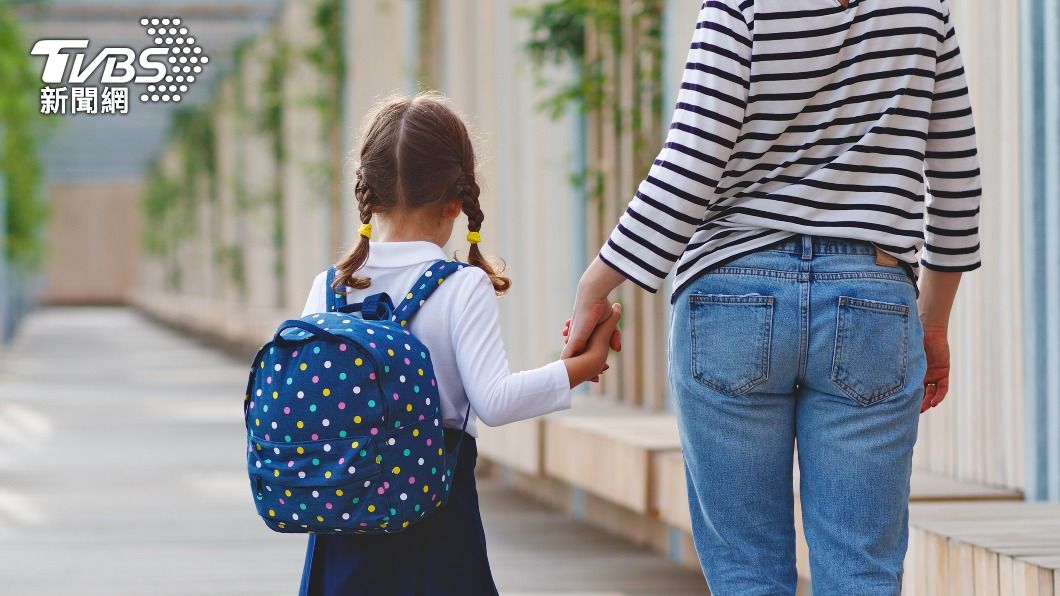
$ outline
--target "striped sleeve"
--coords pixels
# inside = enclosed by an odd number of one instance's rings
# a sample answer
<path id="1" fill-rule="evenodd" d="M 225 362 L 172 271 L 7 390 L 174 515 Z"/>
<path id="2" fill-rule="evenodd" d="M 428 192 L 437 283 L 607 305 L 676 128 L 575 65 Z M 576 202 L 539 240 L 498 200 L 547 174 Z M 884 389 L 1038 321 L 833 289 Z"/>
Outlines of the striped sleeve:
<path id="1" fill-rule="evenodd" d="M 928 268 L 944 271 L 969 271 L 980 267 L 979 214 L 982 190 L 974 124 L 965 74 L 954 27 L 947 9 L 944 14 L 944 38 L 937 55 L 932 110 L 925 156 L 925 175 L 928 185 L 928 197 L 925 216 L 925 249 L 920 263 Z"/>
<path id="2" fill-rule="evenodd" d="M 707 0 L 702 6 L 687 59 L 671 125 L 664 145 L 599 255 L 604 262 L 651 293 L 659 289 L 701 223 L 733 149 L 744 118 L 748 93 L 752 50 L 752 35 L 736 0 Z"/>

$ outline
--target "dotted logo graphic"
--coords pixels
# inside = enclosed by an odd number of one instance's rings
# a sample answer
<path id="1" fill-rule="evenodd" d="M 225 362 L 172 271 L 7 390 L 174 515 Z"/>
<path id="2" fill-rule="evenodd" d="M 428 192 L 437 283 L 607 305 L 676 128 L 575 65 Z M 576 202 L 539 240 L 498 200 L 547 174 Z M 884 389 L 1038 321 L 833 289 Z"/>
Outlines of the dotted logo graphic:
<path id="1" fill-rule="evenodd" d="M 154 46 L 168 50 L 168 70 L 163 80 L 146 86 L 146 91 L 139 96 L 142 102 L 179 102 L 192 84 L 202 72 L 203 68 L 209 61 L 195 37 L 191 36 L 187 27 L 183 26 L 180 18 L 165 18 L 145 17 L 140 20 L 141 26 L 145 27 L 147 35 L 153 40 Z"/>

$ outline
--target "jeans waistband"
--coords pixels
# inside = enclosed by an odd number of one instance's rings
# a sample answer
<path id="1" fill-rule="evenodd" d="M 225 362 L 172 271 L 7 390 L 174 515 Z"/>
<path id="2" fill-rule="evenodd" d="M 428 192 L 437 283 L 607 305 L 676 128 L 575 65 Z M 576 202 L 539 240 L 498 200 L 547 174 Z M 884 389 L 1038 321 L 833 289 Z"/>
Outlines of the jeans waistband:
<path id="1" fill-rule="evenodd" d="M 876 255 L 876 246 L 867 241 L 843 238 L 797 234 L 768 246 L 764 249 L 790 253 L 802 256 L 827 255 Z"/>

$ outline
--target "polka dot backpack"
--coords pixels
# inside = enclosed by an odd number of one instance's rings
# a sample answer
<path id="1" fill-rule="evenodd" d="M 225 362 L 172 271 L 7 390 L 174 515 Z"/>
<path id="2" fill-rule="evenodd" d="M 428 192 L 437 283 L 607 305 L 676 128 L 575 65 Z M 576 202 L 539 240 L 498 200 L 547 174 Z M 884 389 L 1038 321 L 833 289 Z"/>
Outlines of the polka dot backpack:
<path id="1" fill-rule="evenodd" d="M 244 407 L 248 433 L 247 454 L 248 473 L 257 511 L 268 527 L 278 532 L 390 534 L 410 528 L 444 505 L 449 494 L 454 460 L 445 450 L 437 384 L 428 350 L 407 328 L 417 311 L 450 274 L 468 265 L 453 260 L 433 263 L 396 308 L 386 294 L 374 294 L 358 304 L 346 305 L 346 293 L 331 291 L 336 267 L 328 269 L 328 312 L 285 321 L 257 354 L 252 366 Z"/>

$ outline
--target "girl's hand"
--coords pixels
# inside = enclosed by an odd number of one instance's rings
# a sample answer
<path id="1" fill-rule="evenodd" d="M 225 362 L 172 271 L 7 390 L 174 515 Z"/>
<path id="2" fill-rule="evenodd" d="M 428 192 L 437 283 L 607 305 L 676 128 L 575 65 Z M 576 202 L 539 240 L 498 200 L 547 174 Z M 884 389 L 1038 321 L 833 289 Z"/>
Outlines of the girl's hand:
<path id="1" fill-rule="evenodd" d="M 565 343 L 569 335 L 571 320 L 567 318 L 562 333 Z M 611 348 L 618 350 L 615 346 L 615 338 L 617 337 L 620 342 L 621 334 L 621 329 L 616 328 L 612 335 Z M 597 384 L 600 380 L 600 374 L 589 380 Z M 602 372 L 606 372 L 610 368 L 610 364 L 605 364 Z"/>
<path id="2" fill-rule="evenodd" d="M 612 305 L 607 318 L 594 329 L 586 342 L 586 347 L 580 354 L 563 358 L 566 365 L 571 388 L 575 387 L 585 381 L 598 381 L 599 375 L 608 368 L 606 361 L 621 313 L 621 305 L 616 303 Z"/>

